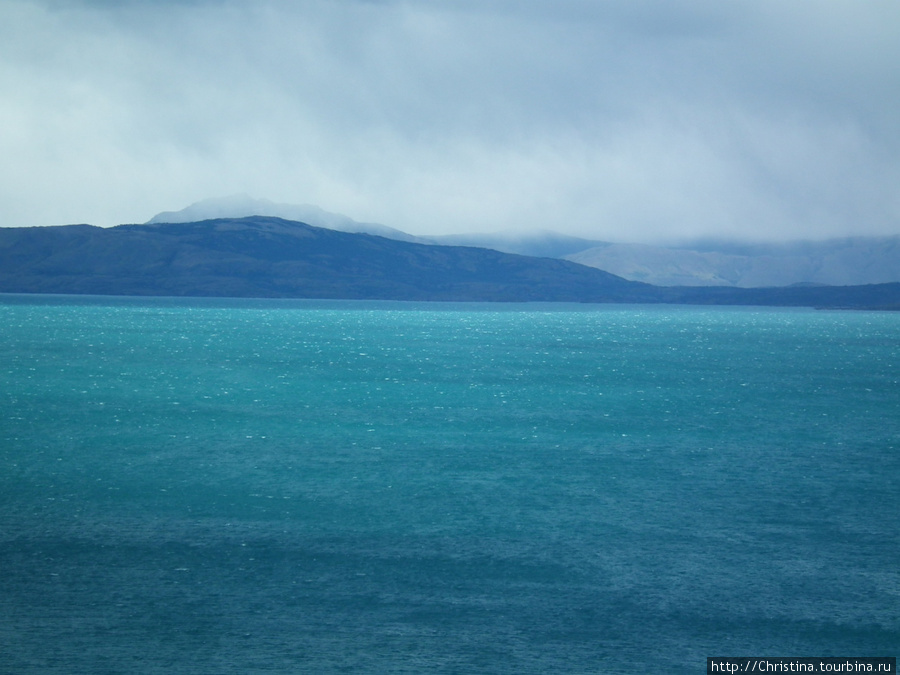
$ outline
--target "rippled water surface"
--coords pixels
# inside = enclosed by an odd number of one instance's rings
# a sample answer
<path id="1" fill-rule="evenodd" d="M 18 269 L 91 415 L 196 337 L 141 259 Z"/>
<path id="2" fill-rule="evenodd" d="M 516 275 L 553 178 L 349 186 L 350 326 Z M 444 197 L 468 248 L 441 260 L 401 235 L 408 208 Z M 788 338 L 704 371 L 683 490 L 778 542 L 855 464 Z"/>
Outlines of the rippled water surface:
<path id="1" fill-rule="evenodd" d="M 895 656 L 900 645 L 900 383 L 900 314 L 723 308 L 80 299 L 4 296 L 0 309 L 0 673 L 326 673 L 335 672 L 548 673 L 703 672 L 706 656 Z"/>

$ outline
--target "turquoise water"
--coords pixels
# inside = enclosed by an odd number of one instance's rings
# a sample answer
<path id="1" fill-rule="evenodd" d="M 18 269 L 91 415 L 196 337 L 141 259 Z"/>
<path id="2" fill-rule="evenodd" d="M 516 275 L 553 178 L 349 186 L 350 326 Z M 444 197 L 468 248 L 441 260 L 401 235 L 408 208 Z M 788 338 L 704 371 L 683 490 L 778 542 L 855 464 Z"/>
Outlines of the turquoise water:
<path id="1" fill-rule="evenodd" d="M 900 313 L 719 308 L 101 299 L 1 296 L 0 315 L 0 673 L 328 673 L 332 672 L 563 673 L 702 672 L 707 656 L 895 656 L 900 644 Z"/>

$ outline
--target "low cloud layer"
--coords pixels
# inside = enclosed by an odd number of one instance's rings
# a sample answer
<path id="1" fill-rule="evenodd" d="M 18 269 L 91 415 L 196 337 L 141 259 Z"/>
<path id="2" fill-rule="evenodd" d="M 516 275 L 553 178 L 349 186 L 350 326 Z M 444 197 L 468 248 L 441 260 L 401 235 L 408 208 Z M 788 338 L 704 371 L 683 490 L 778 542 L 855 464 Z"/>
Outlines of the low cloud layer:
<path id="1" fill-rule="evenodd" d="M 604 240 L 657 241 L 699 236 L 780 239 L 900 233 L 900 5 L 894 0 L 827 2 L 616 0 L 416 0 L 198 1 L 0 0 L 0 226 L 18 226 L 89 222 L 100 225 L 145 221 L 160 210 L 176 210 L 203 198 L 240 193 L 287 203 L 306 203 L 420 234 L 547 228 Z"/>

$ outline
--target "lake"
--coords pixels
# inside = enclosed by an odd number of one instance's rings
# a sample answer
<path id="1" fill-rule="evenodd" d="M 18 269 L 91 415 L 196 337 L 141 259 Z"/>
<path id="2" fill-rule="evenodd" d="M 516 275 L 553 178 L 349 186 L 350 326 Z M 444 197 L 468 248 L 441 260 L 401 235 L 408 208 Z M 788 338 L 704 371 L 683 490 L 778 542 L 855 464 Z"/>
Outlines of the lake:
<path id="1" fill-rule="evenodd" d="M 6 295 L 0 305 L 0 673 L 573 673 L 702 672 L 708 656 L 894 656 L 900 643 L 900 314 L 760 308 L 104 298 Z"/>

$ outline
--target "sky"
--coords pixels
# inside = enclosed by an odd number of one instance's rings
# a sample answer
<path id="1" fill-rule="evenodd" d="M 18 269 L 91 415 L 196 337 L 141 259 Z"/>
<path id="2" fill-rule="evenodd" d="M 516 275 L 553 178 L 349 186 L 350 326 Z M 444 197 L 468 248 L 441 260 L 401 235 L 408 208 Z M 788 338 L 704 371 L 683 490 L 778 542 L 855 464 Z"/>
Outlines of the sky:
<path id="1" fill-rule="evenodd" d="M 0 226 L 137 223 L 207 198 L 239 194 L 290 204 L 310 204 L 366 222 L 378 222 L 415 234 L 549 230 L 602 240 L 652 243 L 702 237 L 754 240 L 817 239 L 842 236 L 900 234 L 900 1 L 880 0 L 252 0 L 0 0 Z"/>

